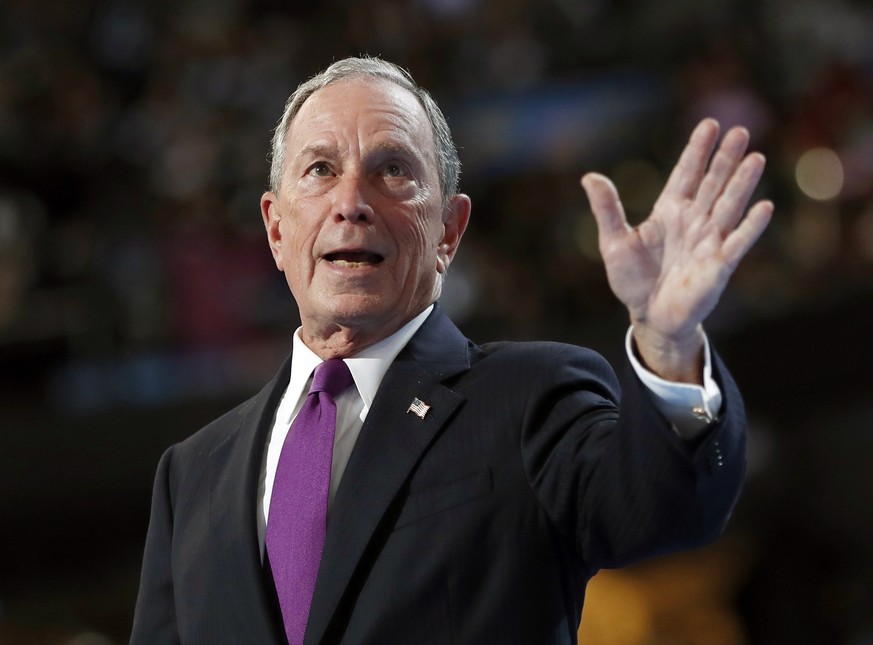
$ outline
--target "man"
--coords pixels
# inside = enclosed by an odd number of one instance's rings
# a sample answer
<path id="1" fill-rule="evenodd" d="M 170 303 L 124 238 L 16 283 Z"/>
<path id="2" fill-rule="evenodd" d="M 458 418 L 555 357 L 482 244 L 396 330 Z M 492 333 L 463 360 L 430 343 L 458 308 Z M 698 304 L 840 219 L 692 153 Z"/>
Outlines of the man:
<path id="1" fill-rule="evenodd" d="M 745 154 L 749 135 L 740 128 L 726 134 L 714 155 L 719 125 L 708 119 L 696 128 L 649 219 L 634 230 L 627 225 L 615 190 L 605 177 L 591 173 L 581 178 L 599 226 L 600 246 L 612 290 L 629 309 L 628 363 L 621 396 L 616 376 L 602 358 L 587 349 L 552 343 L 473 343 L 464 338 L 435 301 L 470 217 L 471 201 L 457 189 L 459 163 L 445 120 L 433 101 L 401 69 L 377 59 L 346 59 L 304 84 L 292 95 L 274 137 L 271 188 L 260 200 L 270 249 L 298 304 L 301 320 L 290 357 L 272 382 L 253 398 L 165 453 L 158 468 L 132 643 L 575 643 L 586 582 L 598 569 L 705 542 L 720 534 L 734 504 L 744 469 L 744 415 L 736 387 L 705 339 L 701 326 L 737 264 L 764 230 L 773 210 L 769 201 L 745 209 L 765 164 L 761 154 Z M 329 482 L 318 492 L 294 492 L 287 503 L 286 482 L 310 467 L 307 447 L 298 447 L 295 415 L 308 416 L 310 376 L 329 364 L 351 375 L 352 386 L 331 395 Z M 314 499 L 327 507 L 304 536 L 275 538 L 281 525 L 294 531 Z M 301 573 L 309 554 L 314 543 L 314 573 Z M 285 455 L 297 456 L 294 468 L 284 468 Z"/>

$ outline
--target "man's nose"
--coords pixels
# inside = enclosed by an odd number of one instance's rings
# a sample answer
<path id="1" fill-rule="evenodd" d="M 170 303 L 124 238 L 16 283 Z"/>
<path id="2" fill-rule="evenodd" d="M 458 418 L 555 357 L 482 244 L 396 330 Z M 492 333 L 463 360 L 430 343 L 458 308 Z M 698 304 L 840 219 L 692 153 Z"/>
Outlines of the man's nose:
<path id="1" fill-rule="evenodd" d="M 335 215 L 338 219 L 348 221 L 352 223 L 369 223 L 373 221 L 374 213 L 368 195 L 369 191 L 364 177 L 359 173 L 347 173 L 342 176 L 335 189 Z"/>

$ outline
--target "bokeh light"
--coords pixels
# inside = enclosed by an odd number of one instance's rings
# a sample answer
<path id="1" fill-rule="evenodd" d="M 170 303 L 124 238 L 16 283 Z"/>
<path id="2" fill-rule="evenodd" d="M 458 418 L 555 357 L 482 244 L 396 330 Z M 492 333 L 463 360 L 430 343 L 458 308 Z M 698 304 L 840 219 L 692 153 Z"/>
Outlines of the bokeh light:
<path id="1" fill-rule="evenodd" d="M 804 194 L 814 200 L 825 201 L 836 198 L 842 191 L 844 180 L 844 174 L 843 165 L 837 153 L 830 149 L 824 148 L 812 148 L 803 153 L 796 164 L 795 175 L 798 186 Z"/>

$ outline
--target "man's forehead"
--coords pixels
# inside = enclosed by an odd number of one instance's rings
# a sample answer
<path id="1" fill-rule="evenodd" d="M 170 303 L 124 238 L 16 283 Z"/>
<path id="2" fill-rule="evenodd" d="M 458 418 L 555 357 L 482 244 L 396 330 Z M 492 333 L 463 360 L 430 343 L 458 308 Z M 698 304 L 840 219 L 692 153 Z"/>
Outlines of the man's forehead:
<path id="1" fill-rule="evenodd" d="M 335 119 L 352 117 L 363 118 L 372 117 L 386 120 L 396 126 L 412 133 L 419 133 L 427 139 L 431 129 L 426 113 L 416 97 L 408 90 L 386 79 L 354 78 L 340 80 L 318 90 L 306 99 L 290 124 L 289 132 L 306 126 L 331 125 Z"/>
<path id="2" fill-rule="evenodd" d="M 375 127 L 383 137 L 395 136 L 408 145 L 425 148 L 420 153 L 430 156 L 434 153 L 433 132 L 425 110 L 415 95 L 405 88 L 387 79 L 364 77 L 353 77 L 336 81 L 316 91 L 306 99 L 292 121 L 288 130 L 288 143 L 299 150 L 289 150 L 289 154 L 296 155 L 301 149 L 312 146 L 310 135 L 318 136 L 319 131 L 331 132 L 349 119 L 356 124 L 366 124 L 371 116 L 374 123 L 368 124 Z"/>
<path id="3" fill-rule="evenodd" d="M 405 125 L 415 128 L 420 127 L 429 129 L 429 124 L 423 107 L 411 91 L 387 79 L 364 77 L 352 77 L 338 80 L 312 93 L 303 103 L 292 121 L 291 126 L 301 121 L 329 119 L 336 111 L 379 114 L 387 113 L 399 118 Z"/>

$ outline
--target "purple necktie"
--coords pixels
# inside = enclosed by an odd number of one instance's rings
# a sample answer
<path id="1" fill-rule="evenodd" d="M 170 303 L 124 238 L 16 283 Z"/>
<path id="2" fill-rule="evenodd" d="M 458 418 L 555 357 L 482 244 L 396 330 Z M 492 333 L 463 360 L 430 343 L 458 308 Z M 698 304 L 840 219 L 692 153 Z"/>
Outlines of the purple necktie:
<path id="1" fill-rule="evenodd" d="M 290 645 L 299 645 L 303 640 L 326 534 L 326 520 L 336 419 L 335 397 L 354 383 L 348 368 L 342 359 L 330 359 L 317 366 L 307 398 L 292 424 L 281 451 L 272 492 L 266 536 L 266 548 L 281 608 L 287 638 Z"/>

